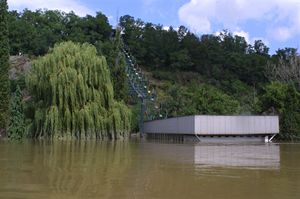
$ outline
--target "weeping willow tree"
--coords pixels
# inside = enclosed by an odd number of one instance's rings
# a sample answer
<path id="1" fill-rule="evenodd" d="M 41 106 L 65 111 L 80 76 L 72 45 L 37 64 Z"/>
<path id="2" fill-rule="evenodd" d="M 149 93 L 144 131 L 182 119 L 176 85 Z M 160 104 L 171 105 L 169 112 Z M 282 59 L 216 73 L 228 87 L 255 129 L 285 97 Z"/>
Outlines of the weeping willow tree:
<path id="1" fill-rule="evenodd" d="M 31 70 L 26 79 L 26 83 L 34 100 L 35 108 L 34 120 L 31 127 L 33 137 L 37 138 L 42 137 L 74 137 L 79 138 L 116 139 L 129 136 L 131 112 L 122 102 L 118 102 L 114 100 L 114 94 L 109 71 L 106 60 L 103 56 L 97 56 L 97 52 L 96 48 L 88 44 L 81 45 L 70 42 L 65 42 L 54 46 L 47 55 L 38 59 L 34 62 Z"/>

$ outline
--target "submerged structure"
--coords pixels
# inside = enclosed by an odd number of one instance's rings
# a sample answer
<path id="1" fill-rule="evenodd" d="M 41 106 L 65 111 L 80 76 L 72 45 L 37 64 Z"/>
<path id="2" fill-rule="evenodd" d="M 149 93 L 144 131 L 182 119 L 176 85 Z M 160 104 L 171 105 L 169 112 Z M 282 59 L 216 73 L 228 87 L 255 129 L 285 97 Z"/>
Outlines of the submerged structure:
<path id="1" fill-rule="evenodd" d="M 144 131 L 149 139 L 168 139 L 182 141 L 216 142 L 237 141 L 252 141 L 271 142 L 274 137 L 279 133 L 279 120 L 278 116 L 228 116 L 206 115 L 196 115 L 190 116 L 172 118 L 159 120 L 149 121 L 144 123 Z"/>

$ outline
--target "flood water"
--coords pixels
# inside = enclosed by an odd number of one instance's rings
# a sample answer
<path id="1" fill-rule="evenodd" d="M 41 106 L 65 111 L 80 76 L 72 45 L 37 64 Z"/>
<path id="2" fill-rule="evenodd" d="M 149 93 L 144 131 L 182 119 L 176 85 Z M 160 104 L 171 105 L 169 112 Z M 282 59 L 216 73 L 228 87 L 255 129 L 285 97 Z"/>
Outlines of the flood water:
<path id="1" fill-rule="evenodd" d="M 300 144 L 228 144 L 224 145 L 194 144 L 177 144 L 143 141 L 123 141 L 111 142 L 89 141 L 57 141 L 53 142 L 27 141 L 20 143 L 13 143 L 6 141 L 0 141 L 0 199 L 47 199 L 106 198 L 152 198 L 175 199 L 179 198 L 238 199 L 245 198 L 300 199 Z"/>

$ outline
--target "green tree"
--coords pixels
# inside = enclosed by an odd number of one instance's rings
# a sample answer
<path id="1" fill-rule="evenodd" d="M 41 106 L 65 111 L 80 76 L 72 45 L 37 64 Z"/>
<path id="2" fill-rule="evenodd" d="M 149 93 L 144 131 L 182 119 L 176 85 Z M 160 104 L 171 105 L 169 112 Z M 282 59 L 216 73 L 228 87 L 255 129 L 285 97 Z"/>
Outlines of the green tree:
<path id="1" fill-rule="evenodd" d="M 274 56 L 274 57 L 279 58 L 285 61 L 289 61 L 288 60 L 293 58 L 297 56 L 297 49 L 293 48 L 286 48 L 282 49 L 279 49 L 277 50 L 275 55 Z"/>
<path id="2" fill-rule="evenodd" d="M 9 94 L 10 89 L 9 82 L 8 69 L 9 71 L 9 45 L 8 26 L 7 22 L 8 14 L 8 8 L 7 1 L 5 0 L 0 0 L 0 80 L 1 84 L 0 89 L 0 137 L 2 133 L 3 134 L 5 135 L 8 127 L 9 111 L 9 103 L 10 99 Z"/>
<path id="3" fill-rule="evenodd" d="M 272 114 L 278 114 L 280 118 L 280 126 L 281 136 L 284 138 L 290 138 L 288 139 L 299 138 L 300 132 L 300 108 L 299 110 L 300 102 L 300 95 L 293 84 L 289 84 L 277 82 L 272 82 L 265 87 L 264 92 L 260 98 L 262 110 L 263 110 L 267 113 Z"/>
<path id="4" fill-rule="evenodd" d="M 131 112 L 124 104 L 114 100 L 114 94 L 109 71 L 106 60 L 103 56 L 97 56 L 97 51 L 94 46 L 87 44 L 80 45 L 70 42 L 66 42 L 57 45 L 45 56 L 38 59 L 34 62 L 31 71 L 25 80 L 33 98 L 36 108 L 33 123 L 31 129 L 33 137 L 73 137 L 80 138 L 115 139 L 128 136 L 130 129 L 130 118 Z"/>
<path id="5" fill-rule="evenodd" d="M 299 92 L 300 90 L 300 57 L 296 55 L 288 55 L 288 54 L 284 57 L 280 56 L 277 60 L 275 64 L 271 62 L 268 63 L 268 68 L 267 66 L 266 74 L 269 80 L 272 81 L 278 81 L 284 83 L 288 83 L 292 82 L 296 84 Z"/>
<path id="6" fill-rule="evenodd" d="M 173 84 L 175 85 L 170 86 L 167 91 L 167 95 L 166 100 L 162 102 L 161 107 L 158 107 L 161 109 L 160 112 L 163 117 L 168 116 L 168 117 L 172 117 L 188 115 L 196 114 L 195 104 L 193 102 L 191 98 L 190 93 L 187 92 L 187 88 L 179 85 L 177 84 Z"/>
<path id="7" fill-rule="evenodd" d="M 115 99 L 119 101 L 122 100 L 127 101 L 128 93 L 128 86 L 127 81 L 128 83 L 125 67 L 126 67 L 126 63 L 124 55 L 121 50 L 125 47 L 121 38 L 121 32 L 119 28 L 118 30 L 117 28 L 115 37 L 110 40 L 103 43 L 102 42 L 98 42 L 96 43 L 96 47 L 99 53 L 103 55 L 107 58 L 107 62 L 110 69 L 111 74 L 111 78 L 113 85 L 115 95 Z"/>
<path id="8" fill-rule="evenodd" d="M 239 102 L 230 96 L 217 89 L 214 87 L 208 85 L 196 86 L 198 85 L 194 85 L 189 88 L 189 90 L 192 94 L 191 99 L 192 97 L 193 103 L 196 106 L 197 114 L 235 114 L 239 112 L 240 110 L 240 106 Z"/>
<path id="9" fill-rule="evenodd" d="M 55 43 L 66 41 L 73 41 L 75 42 L 95 44 L 100 41 L 108 41 L 112 30 L 108 22 L 108 18 L 103 14 L 98 12 L 95 17 L 90 15 L 83 17 L 78 17 L 74 12 L 67 13 L 57 10 L 41 10 L 31 11 L 26 8 L 23 12 L 11 11 L 9 13 L 9 34 L 11 49 L 11 54 L 17 54 L 20 52 L 31 55 L 42 55 L 46 54 L 49 48 L 53 47 Z"/>
<path id="10" fill-rule="evenodd" d="M 268 56 L 269 48 L 261 41 L 263 40 L 256 40 L 254 43 L 254 47 L 255 53 L 260 55 L 264 55 Z"/>
<path id="11" fill-rule="evenodd" d="M 10 120 L 8 133 L 8 137 L 11 139 L 20 139 L 24 137 L 25 133 L 25 119 L 23 107 L 22 96 L 21 90 L 19 86 L 17 86 L 17 88 L 14 94 L 13 95 L 10 108 L 11 108 L 10 113 Z"/>
<path id="12" fill-rule="evenodd" d="M 175 69 L 186 70 L 190 68 L 191 68 L 192 62 L 187 50 L 185 49 L 177 51 L 174 51 L 176 52 L 170 54 L 170 62 L 171 62 L 170 66 Z"/>
<path id="13" fill-rule="evenodd" d="M 186 86 L 180 86 L 176 84 L 172 86 L 167 90 L 168 97 L 163 102 L 163 112 L 166 112 L 168 116 L 179 116 L 199 114 L 237 114 L 240 110 L 240 106 L 239 102 L 230 96 L 224 93 L 220 90 L 212 86 L 206 85 L 204 84 L 200 86 L 195 84 L 193 84 Z"/>

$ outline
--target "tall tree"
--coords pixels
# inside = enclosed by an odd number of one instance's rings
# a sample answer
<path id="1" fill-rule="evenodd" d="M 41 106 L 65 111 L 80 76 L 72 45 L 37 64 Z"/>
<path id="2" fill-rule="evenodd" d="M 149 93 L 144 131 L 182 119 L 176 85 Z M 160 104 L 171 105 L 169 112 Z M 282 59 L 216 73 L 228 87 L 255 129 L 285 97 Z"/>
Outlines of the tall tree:
<path id="1" fill-rule="evenodd" d="M 130 124 L 130 110 L 122 103 L 114 100 L 114 95 L 113 88 L 110 77 L 110 72 L 107 65 L 106 60 L 103 56 L 97 56 L 97 52 L 95 47 L 86 43 L 82 45 L 69 42 L 65 42 L 57 45 L 46 55 L 33 62 L 32 68 L 29 74 L 26 78 L 26 82 L 35 104 L 35 112 L 33 124 L 31 128 L 32 136 L 36 138 L 43 137 L 73 137 L 80 138 L 115 139 L 129 136 Z"/>
<path id="2" fill-rule="evenodd" d="M 103 43 L 101 42 L 97 42 L 96 45 L 98 52 L 106 57 L 107 63 L 110 69 L 111 79 L 113 84 L 114 92 L 115 99 L 119 101 L 123 100 L 126 101 L 128 94 L 128 85 L 126 84 L 127 80 L 127 77 L 125 67 L 126 65 L 125 58 L 121 50 L 124 46 L 123 42 L 121 38 L 121 32 L 120 27 L 116 29 L 115 37 L 110 40 Z"/>
<path id="3" fill-rule="evenodd" d="M 280 129 L 282 133 L 280 134 L 281 138 L 289 139 L 300 138 L 300 114 L 299 105 L 300 93 L 298 92 L 293 84 L 289 83 L 272 82 L 264 87 L 264 91 L 260 98 L 261 107 L 266 113 L 270 113 L 274 114 L 279 115 L 280 120 Z"/>
<path id="4" fill-rule="evenodd" d="M 8 125 L 9 107 L 9 78 L 8 74 L 9 66 L 9 49 L 8 28 L 7 22 L 8 14 L 8 9 L 7 0 L 0 0 L 0 84 L 1 82 L 0 91 L 0 137 L 2 133 L 3 134 L 5 135 L 7 130 Z"/>
<path id="5" fill-rule="evenodd" d="M 8 132 L 8 137 L 11 139 L 15 139 L 17 140 L 23 138 L 25 134 L 25 118 L 23 109 L 22 94 L 22 93 L 20 88 L 18 84 L 15 92 L 12 97 L 11 104 L 10 109 L 11 107 L 10 116 L 10 120 Z"/>
<path id="6" fill-rule="evenodd" d="M 12 11 L 8 12 L 8 26 L 10 42 L 10 54 L 17 54 L 20 52 L 26 54 L 39 56 L 47 53 L 48 49 L 53 47 L 55 43 L 58 43 L 64 41 L 70 41 L 82 43 L 88 42 L 93 45 L 100 41 L 103 42 L 109 40 L 110 36 L 112 30 L 107 17 L 101 13 L 98 12 L 95 17 L 90 15 L 83 17 L 78 17 L 74 12 L 67 13 L 57 10 L 41 10 L 31 11 L 26 9 L 22 12 Z"/>

